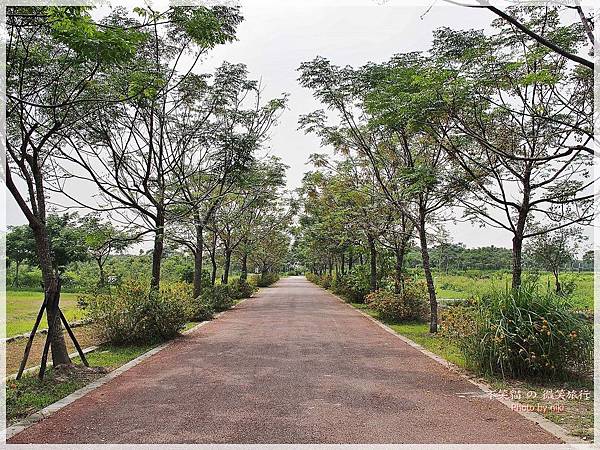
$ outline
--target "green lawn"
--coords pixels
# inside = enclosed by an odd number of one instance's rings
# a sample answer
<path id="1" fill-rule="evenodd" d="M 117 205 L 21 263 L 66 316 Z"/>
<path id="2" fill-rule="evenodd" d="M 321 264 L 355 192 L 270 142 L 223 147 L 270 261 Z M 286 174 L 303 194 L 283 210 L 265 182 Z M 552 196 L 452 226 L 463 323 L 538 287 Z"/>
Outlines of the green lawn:
<path id="1" fill-rule="evenodd" d="M 438 273 L 433 274 L 437 295 L 443 299 L 465 299 L 479 295 L 491 289 L 504 289 L 510 285 L 510 274 L 497 271 L 482 271 L 472 275 L 467 273 L 461 275 Z M 572 297 L 573 304 L 577 309 L 593 310 L 594 287 L 593 282 L 594 278 L 592 272 L 574 273 L 569 272 L 561 275 L 560 279 L 564 286 L 572 281 L 575 286 Z M 539 283 L 542 289 L 554 289 L 554 277 L 548 273 L 540 274 Z"/>
<path id="2" fill-rule="evenodd" d="M 32 328 L 43 300 L 43 293 L 30 291 L 12 291 L 8 290 L 6 293 L 6 317 L 7 321 L 6 328 L 6 334 L 8 337 L 29 332 Z M 62 293 L 60 302 L 61 308 L 66 317 L 70 321 L 79 320 L 83 319 L 83 313 L 77 306 L 77 299 L 83 294 Z M 45 314 L 39 328 L 47 328 L 47 324 Z"/>

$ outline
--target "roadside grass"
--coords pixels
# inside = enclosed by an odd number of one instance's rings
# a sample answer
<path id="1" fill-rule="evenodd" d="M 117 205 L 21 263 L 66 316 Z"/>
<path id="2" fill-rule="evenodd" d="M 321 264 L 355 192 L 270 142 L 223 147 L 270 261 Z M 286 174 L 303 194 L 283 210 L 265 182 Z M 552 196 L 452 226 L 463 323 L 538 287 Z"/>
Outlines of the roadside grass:
<path id="1" fill-rule="evenodd" d="M 466 299 L 479 295 L 492 289 L 506 289 L 510 284 L 510 274 L 502 271 L 479 271 L 472 274 L 457 274 L 433 273 L 438 297 L 444 299 Z M 594 278 L 592 272 L 568 272 L 560 275 L 560 279 L 562 284 L 574 283 L 574 289 L 571 299 L 574 307 L 578 309 L 593 310 L 594 287 L 593 282 Z M 554 289 L 554 277 L 549 273 L 543 273 L 538 276 L 541 290 Z"/>
<path id="2" fill-rule="evenodd" d="M 19 380 L 8 380 L 6 384 L 6 419 L 9 426 L 26 417 L 67 396 L 88 384 L 106 375 L 107 372 L 113 370 L 143 354 L 156 345 L 127 346 L 119 347 L 108 345 L 102 345 L 95 351 L 86 356 L 91 367 L 105 367 L 107 371 L 80 370 L 76 375 L 71 373 L 66 376 L 54 368 L 49 368 L 43 381 L 39 381 L 36 373 L 26 374 Z M 81 364 L 80 358 L 76 358 L 72 361 L 76 364 Z"/>
<path id="3" fill-rule="evenodd" d="M 479 378 L 487 384 L 497 393 L 503 392 L 507 395 L 514 396 L 514 400 L 525 405 L 531 405 L 547 419 L 563 427 L 571 434 L 592 443 L 594 434 L 593 425 L 594 416 L 593 393 L 594 388 L 592 379 L 573 379 L 565 381 L 503 379 L 499 377 L 486 376 Z M 433 353 L 456 365 L 470 376 L 475 375 L 467 369 L 465 360 L 457 344 L 448 338 L 429 333 L 429 325 L 425 323 L 397 323 L 381 320 L 376 312 L 364 304 L 351 303 L 351 305 L 392 328 L 395 332 L 408 338 Z M 589 398 L 575 399 L 567 399 L 545 398 L 545 394 L 552 393 L 552 395 L 563 392 L 572 391 L 589 393 Z M 558 405 L 564 407 L 562 411 L 552 411 L 552 407 L 557 408 Z M 535 397 L 527 398 L 527 393 L 535 392 Z"/>
<path id="4" fill-rule="evenodd" d="M 8 290 L 6 293 L 6 336 L 8 337 L 30 332 L 35 322 L 40 307 L 43 301 L 43 293 L 31 291 L 14 291 Z M 83 320 L 84 314 L 82 310 L 77 307 L 77 300 L 83 294 L 67 293 L 61 293 L 60 306 L 68 321 Z M 39 326 L 40 329 L 47 328 L 47 323 L 45 314 Z"/>

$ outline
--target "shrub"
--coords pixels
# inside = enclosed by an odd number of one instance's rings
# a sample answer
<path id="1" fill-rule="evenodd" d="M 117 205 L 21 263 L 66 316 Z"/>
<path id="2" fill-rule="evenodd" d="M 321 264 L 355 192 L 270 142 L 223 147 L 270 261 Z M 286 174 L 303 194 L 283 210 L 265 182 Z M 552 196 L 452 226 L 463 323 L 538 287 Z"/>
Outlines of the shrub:
<path id="1" fill-rule="evenodd" d="M 329 289 L 331 285 L 332 281 L 332 277 L 329 275 L 325 274 L 321 276 L 318 281 L 318 284 L 325 289 Z"/>
<path id="2" fill-rule="evenodd" d="M 462 302 L 456 302 L 440 310 L 438 314 L 438 335 L 452 339 L 460 339 L 473 334 L 475 327 L 475 323 L 473 318 L 474 306 L 474 300 Z"/>
<path id="3" fill-rule="evenodd" d="M 251 279 L 251 283 L 258 287 L 267 287 L 279 280 L 279 275 L 276 273 L 267 272 L 259 275 L 253 275 Z"/>
<path id="4" fill-rule="evenodd" d="M 246 280 L 236 279 L 229 285 L 230 293 L 232 298 L 237 300 L 247 298 L 251 296 L 256 290 L 255 286 L 250 285 Z"/>
<path id="5" fill-rule="evenodd" d="M 347 282 L 347 279 L 345 275 L 337 274 L 331 282 L 330 288 L 332 292 L 338 295 L 342 296 L 346 296 L 349 290 Z"/>
<path id="6" fill-rule="evenodd" d="M 471 330 L 459 340 L 459 345 L 469 366 L 483 373 L 500 374 L 513 377 L 542 376 L 548 378 L 566 377 L 570 373 L 585 373 L 591 369 L 593 348 L 593 329 L 591 324 L 574 311 L 567 299 L 552 292 L 540 292 L 533 283 L 525 283 L 517 290 L 494 291 L 481 297 L 472 310 L 469 320 L 474 321 Z"/>
<path id="7" fill-rule="evenodd" d="M 163 341 L 172 338 L 184 327 L 189 313 L 190 287 L 184 283 L 163 286 L 159 291 L 149 291 L 147 284 L 139 281 L 131 280 L 124 282 L 111 293 L 97 295 L 89 299 L 86 310 L 88 317 L 93 320 L 103 338 L 114 344 L 135 343 L 150 343 Z"/>
<path id="8" fill-rule="evenodd" d="M 201 302 L 214 311 L 218 312 L 226 310 L 230 308 L 234 305 L 234 300 L 231 295 L 230 288 L 228 285 L 216 285 L 204 287 L 200 297 Z"/>
<path id="9" fill-rule="evenodd" d="M 417 321 L 426 320 L 428 313 L 427 292 L 425 284 L 421 282 L 406 282 L 401 293 L 394 293 L 390 291 L 381 289 L 367 295 L 365 301 L 371 308 L 378 312 L 380 318 L 387 321 L 399 322 L 406 321 Z"/>
<path id="10" fill-rule="evenodd" d="M 188 320 L 200 322 L 210 320 L 213 318 L 215 311 L 212 305 L 208 303 L 200 296 L 195 299 L 191 300 L 188 309 Z"/>
<path id="11" fill-rule="evenodd" d="M 370 292 L 370 281 L 369 268 L 361 266 L 355 266 L 346 276 L 347 293 L 345 295 L 350 302 L 355 303 L 364 303 L 366 297 Z"/>
<path id="12" fill-rule="evenodd" d="M 316 284 L 318 284 L 318 282 L 319 276 L 311 272 L 309 272 L 305 274 L 305 276 L 309 282 Z"/>

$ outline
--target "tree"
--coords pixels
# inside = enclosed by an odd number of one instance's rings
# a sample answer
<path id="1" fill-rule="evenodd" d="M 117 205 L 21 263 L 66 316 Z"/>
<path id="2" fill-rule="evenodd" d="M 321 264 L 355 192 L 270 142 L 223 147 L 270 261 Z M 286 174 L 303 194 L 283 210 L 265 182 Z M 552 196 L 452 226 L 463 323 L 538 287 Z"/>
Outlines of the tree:
<path id="1" fill-rule="evenodd" d="M 19 226 L 10 226 L 6 235 L 6 256 L 10 264 L 11 261 L 15 263 L 15 277 L 13 281 L 13 287 L 19 288 L 19 268 L 22 263 L 33 262 L 36 260 L 36 249 L 31 230 L 28 225 L 23 225 Z"/>
<path id="2" fill-rule="evenodd" d="M 121 253 L 136 242 L 136 237 L 124 232 L 117 230 L 111 222 L 105 221 L 97 214 L 89 214 L 81 219 L 80 229 L 84 236 L 85 245 L 90 256 L 95 261 L 98 266 L 99 274 L 98 286 L 101 288 L 106 285 L 106 278 L 104 270 L 104 266 L 107 260 L 112 253 Z"/>
<path id="3" fill-rule="evenodd" d="M 531 239 L 526 247 L 526 251 L 533 262 L 539 267 L 549 271 L 554 275 L 555 281 L 555 289 L 557 293 L 561 293 L 562 288 L 559 279 L 559 275 L 561 268 L 575 259 L 578 250 L 581 243 L 584 239 L 580 228 L 572 228 L 564 228 L 548 233 L 541 234 Z"/>
<path id="4" fill-rule="evenodd" d="M 43 307 L 46 311 L 49 329 L 47 341 L 50 345 L 54 365 L 70 363 L 59 317 L 60 275 L 56 258 L 49 235 L 47 215 L 47 194 L 52 187 L 61 183 L 61 177 L 55 174 L 57 149 L 65 143 L 64 136 L 70 133 L 86 115 L 80 105 L 101 102 L 107 98 L 90 93 L 89 87 L 108 67 L 122 65 L 132 57 L 140 40 L 139 33 L 121 28 L 103 28 L 93 22 L 85 7 L 8 7 L 7 11 L 6 84 L 6 140 L 7 162 L 2 161 L 7 187 L 26 218 L 34 237 L 38 262 L 41 268 L 45 293 Z"/>
<path id="5" fill-rule="evenodd" d="M 594 70 L 594 62 L 577 55 L 569 45 L 565 45 L 563 41 L 560 40 L 560 36 L 545 36 L 544 33 L 532 27 L 521 18 L 511 13 L 515 9 L 504 11 L 490 4 L 488 0 L 477 0 L 478 4 L 470 4 L 452 0 L 445 0 L 446 2 L 471 8 L 485 8 L 497 15 L 508 24 L 540 44 L 555 52 L 563 57 L 580 64 L 589 69 Z M 578 1 L 573 5 L 564 5 L 563 7 L 575 10 L 578 13 L 579 25 L 587 37 L 591 46 L 590 54 L 592 54 L 596 43 L 593 32 L 594 22 L 593 16 L 588 17 Z M 563 28 L 575 28 L 575 25 Z"/>
<path id="6" fill-rule="evenodd" d="M 437 331 L 437 302 L 434 283 L 430 268 L 427 229 L 437 215 L 453 201 L 462 188 L 452 175 L 453 167 L 442 147 L 431 138 L 428 129 L 432 126 L 446 126 L 433 120 L 443 114 L 437 110 L 438 102 L 434 91 L 444 78 L 428 64 L 426 59 L 417 54 L 395 56 L 389 63 L 381 65 L 371 64 L 356 70 L 349 67 L 339 68 L 322 57 L 301 65 L 300 84 L 313 90 L 315 97 L 339 114 L 341 126 L 330 126 L 324 111 L 318 111 L 301 118 L 301 125 L 311 132 L 315 132 L 323 138 L 322 142 L 342 151 L 353 150 L 369 162 L 374 177 L 390 206 L 396 210 L 398 217 L 407 217 L 418 233 L 422 257 L 422 262 L 428 289 L 431 313 L 430 331 Z"/>
<path id="7" fill-rule="evenodd" d="M 501 21 L 499 34 L 488 37 L 479 32 L 454 32 L 446 29 L 438 30 L 432 52 L 450 71 L 443 89 L 446 106 L 440 108 L 453 118 L 450 129 L 436 128 L 435 139 L 464 171 L 471 195 L 459 197 L 468 217 L 474 218 L 489 226 L 505 229 L 513 235 L 512 262 L 512 287 L 516 289 L 521 285 L 523 243 L 526 239 L 576 224 L 588 224 L 594 216 L 592 186 L 593 182 L 590 178 L 591 156 L 586 150 L 592 127 L 592 104 L 587 92 L 587 78 L 583 79 L 577 70 L 572 71 L 563 57 L 547 50 L 539 43 L 507 27 Z M 527 23 L 540 33 L 560 33 L 557 12 L 534 9 L 514 9 L 515 13 L 532 14 Z M 531 225 L 543 219 L 549 219 L 548 226 L 533 229 Z M 579 37 L 569 34 L 571 45 L 575 45 Z"/>
<path id="8" fill-rule="evenodd" d="M 287 95 L 264 102 L 258 81 L 249 79 L 246 65 L 225 63 L 215 71 L 212 85 L 206 87 L 204 98 L 198 94 L 198 89 L 191 91 L 190 112 L 183 115 L 180 128 L 192 136 L 187 149 L 186 163 L 181 165 L 177 177 L 182 190 L 179 194 L 180 208 L 188 211 L 183 214 L 181 226 L 177 226 L 175 240 L 190 250 L 194 256 L 194 296 L 200 295 L 204 240 L 204 233 L 224 201 L 246 175 L 256 158 L 256 153 L 261 147 L 285 106 Z"/>

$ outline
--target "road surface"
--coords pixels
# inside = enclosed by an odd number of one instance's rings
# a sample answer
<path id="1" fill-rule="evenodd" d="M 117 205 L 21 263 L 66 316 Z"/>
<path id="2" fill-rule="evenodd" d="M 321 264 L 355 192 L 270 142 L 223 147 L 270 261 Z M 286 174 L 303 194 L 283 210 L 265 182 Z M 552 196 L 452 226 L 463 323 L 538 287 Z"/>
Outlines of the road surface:
<path id="1" fill-rule="evenodd" d="M 12 438 L 9 443 L 557 443 L 558 439 L 496 401 L 488 398 L 474 386 L 456 374 L 427 357 L 302 277 L 289 277 L 279 282 L 193 333 L 179 339 L 170 346 L 104 385 Z"/>

